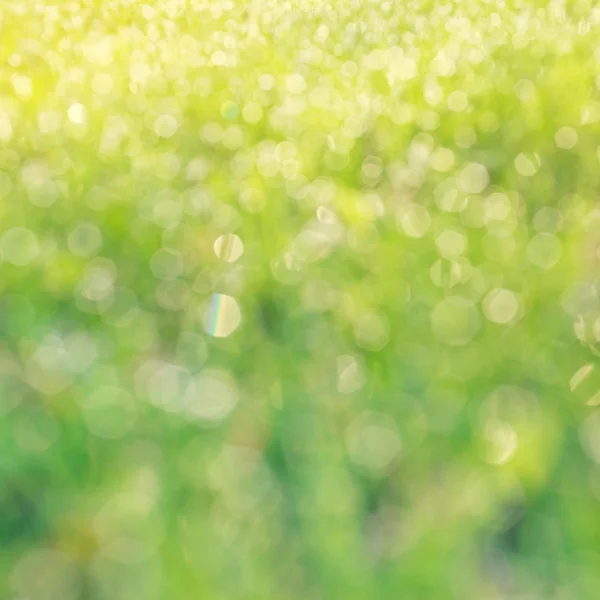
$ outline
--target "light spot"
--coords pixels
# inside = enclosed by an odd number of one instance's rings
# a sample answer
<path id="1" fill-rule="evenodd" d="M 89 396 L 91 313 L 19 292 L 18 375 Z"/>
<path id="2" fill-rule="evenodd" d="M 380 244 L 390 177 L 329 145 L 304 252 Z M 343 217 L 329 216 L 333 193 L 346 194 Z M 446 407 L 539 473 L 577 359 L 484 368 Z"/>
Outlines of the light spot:
<path id="1" fill-rule="evenodd" d="M 210 144 L 217 144 L 221 141 L 221 137 L 223 134 L 223 128 L 217 123 L 208 123 L 204 125 L 200 131 L 200 134 L 204 140 Z"/>
<path id="2" fill-rule="evenodd" d="M 153 254 L 150 260 L 150 267 L 153 274 L 156 278 L 166 280 L 172 280 L 179 276 L 183 270 L 183 262 L 180 253 L 174 249 L 166 248 L 162 248 Z"/>
<path id="3" fill-rule="evenodd" d="M 477 136 L 475 130 L 471 127 L 465 125 L 459 127 L 455 130 L 454 137 L 455 144 L 460 148 L 466 149 L 470 148 L 475 144 L 477 140 Z"/>
<path id="4" fill-rule="evenodd" d="M 154 405 L 168 412 L 181 412 L 183 408 L 183 397 L 184 391 L 190 379 L 190 372 L 181 366 L 156 360 L 149 360 L 138 369 L 135 375 L 135 386 L 137 395 L 144 400 L 148 400 Z"/>
<path id="5" fill-rule="evenodd" d="M 483 311 L 488 320 L 500 324 L 506 324 L 514 320 L 519 311 L 519 301 L 515 293 L 509 290 L 500 288 L 495 288 L 488 293 L 483 301 Z"/>
<path id="6" fill-rule="evenodd" d="M 310 312 L 321 313 L 325 312 L 330 309 L 335 305 L 338 295 L 335 289 L 330 283 L 323 280 L 315 280 L 307 282 L 303 287 L 302 292 L 302 302 L 304 309 Z"/>
<path id="7" fill-rule="evenodd" d="M 72 382 L 71 364 L 69 354 L 65 348 L 61 338 L 55 335 L 49 335 L 37 346 L 28 359 L 26 366 L 27 380 L 32 387 L 45 394 L 52 395 L 64 391 Z"/>
<path id="8" fill-rule="evenodd" d="M 253 213 L 260 213 L 265 208 L 266 202 L 265 198 L 262 192 L 251 188 L 247 188 L 242 190 L 239 197 L 239 202 L 241 207 L 248 212 Z"/>
<path id="9" fill-rule="evenodd" d="M 0 110 L 0 141 L 5 142 L 10 141 L 13 135 L 13 128 L 8 114 Z"/>
<path id="10" fill-rule="evenodd" d="M 147 20 L 152 20 L 156 15 L 157 10 L 153 7 L 148 5 L 143 5 L 142 8 L 141 13 L 142 11 L 142 16 Z"/>
<path id="11" fill-rule="evenodd" d="M 448 259 L 454 259 L 463 254 L 466 248 L 466 237 L 461 233 L 452 229 L 446 229 L 439 234 L 436 239 L 436 245 L 441 256 L 442 256 Z"/>
<path id="12" fill-rule="evenodd" d="M 532 81 L 526 79 L 522 79 L 515 84 L 515 93 L 523 103 L 535 103 L 537 99 L 537 91 L 535 86 Z"/>
<path id="13" fill-rule="evenodd" d="M 521 176 L 530 177 L 536 174 L 540 166 L 541 162 L 538 155 L 535 153 L 529 156 L 523 153 L 519 153 L 513 162 L 516 170 Z"/>
<path id="14" fill-rule="evenodd" d="M 184 310 L 189 300 L 190 292 L 188 284 L 180 279 L 164 280 L 157 285 L 155 297 L 158 305 L 166 310 L 175 311 L 179 311 Z"/>
<path id="15" fill-rule="evenodd" d="M 359 70 L 358 66 L 355 62 L 351 61 L 346 61 L 341 68 L 341 73 L 346 77 L 350 78 L 354 77 L 358 74 Z"/>
<path id="16" fill-rule="evenodd" d="M 227 101 L 222 104 L 221 109 L 221 114 L 225 120 L 233 120 L 238 116 L 239 112 L 239 108 L 237 104 L 231 101 Z"/>
<path id="17" fill-rule="evenodd" d="M 363 412 L 351 423 L 346 432 L 346 445 L 350 459 L 356 464 L 370 471 L 379 472 L 387 470 L 399 455 L 402 449 L 402 443 L 394 422 L 391 418 L 384 414 L 373 412 Z"/>
<path id="18" fill-rule="evenodd" d="M 482 192 L 489 184 L 489 175 L 485 166 L 478 163 L 470 163 L 463 168 L 459 176 L 458 182 L 461 190 L 470 194 L 477 194 Z"/>
<path id="19" fill-rule="evenodd" d="M 175 153 L 169 152 L 165 152 L 156 156 L 154 160 L 154 166 L 155 174 L 160 178 L 166 181 L 170 181 L 174 179 L 181 170 L 181 160 Z"/>
<path id="20" fill-rule="evenodd" d="M 214 251 L 217 257 L 226 262 L 235 262 L 242 256 L 244 249 L 242 241 L 237 235 L 229 233 L 221 236 L 214 242 Z"/>
<path id="21" fill-rule="evenodd" d="M 373 252 L 379 243 L 379 235 L 377 227 L 371 223 L 363 223 L 365 224 L 355 225 L 348 231 L 347 236 L 348 244 L 352 250 L 359 253 L 366 254 Z"/>
<path id="22" fill-rule="evenodd" d="M 301 94 L 306 88 L 306 83 L 304 77 L 298 73 L 290 75 L 286 77 L 286 87 L 289 92 L 293 94 Z"/>
<path id="23" fill-rule="evenodd" d="M 441 341 L 447 344 L 457 346 L 462 346 L 467 344 L 476 336 L 481 324 L 479 313 L 472 301 L 466 298 L 458 296 L 449 296 L 437 304 L 431 315 L 431 324 L 433 335 Z"/>
<path id="24" fill-rule="evenodd" d="M 160 137 L 165 138 L 169 138 L 173 136 L 177 131 L 178 127 L 177 119 L 172 115 L 168 114 L 164 114 L 157 117 L 154 123 L 154 130 L 156 134 Z"/>
<path id="25" fill-rule="evenodd" d="M 109 95 L 113 88 L 113 80 L 110 74 L 104 73 L 98 73 L 93 76 L 91 81 L 91 85 L 92 89 L 96 94 L 103 95 Z"/>
<path id="26" fill-rule="evenodd" d="M 188 164 L 186 168 L 186 178 L 188 181 L 192 181 L 196 182 L 204 180 L 210 171 L 211 168 L 210 165 L 206 159 L 202 157 L 198 157 L 191 160 Z"/>
<path id="27" fill-rule="evenodd" d="M 384 317 L 374 313 L 370 313 L 362 316 L 356 322 L 354 326 L 354 333 L 358 346 L 367 350 L 374 351 L 382 350 L 389 341 L 389 325 L 387 321 Z"/>
<path id="28" fill-rule="evenodd" d="M 99 540 L 103 542 L 119 539 L 133 539 L 142 540 L 155 546 L 162 537 L 161 527 L 157 527 L 156 516 L 156 494 L 152 480 L 154 479 L 152 470 L 136 468 L 132 475 L 137 475 L 139 480 L 141 475 L 146 475 L 145 479 L 138 483 L 135 477 L 130 476 L 126 481 L 133 490 L 114 490 L 103 503 L 93 516 L 90 523 L 92 531 Z"/>
<path id="29" fill-rule="evenodd" d="M 365 382 L 365 377 L 362 366 L 355 357 L 348 355 L 340 355 L 337 359 L 337 390 L 341 393 L 348 394 L 357 391 L 363 387 Z"/>
<path id="30" fill-rule="evenodd" d="M 428 232 L 431 225 L 431 217 L 425 207 L 419 204 L 411 203 L 401 209 L 398 215 L 398 221 L 405 234 L 414 238 L 421 238 Z"/>
<path id="31" fill-rule="evenodd" d="M 200 421 L 213 422 L 222 420 L 232 412 L 238 401 L 238 393 L 236 383 L 232 376 L 227 371 L 220 369 L 205 369 L 197 376 L 190 381 L 185 392 L 185 401 L 186 413 L 191 417 Z"/>
<path id="32" fill-rule="evenodd" d="M 375 70 L 381 70 L 385 68 L 386 64 L 386 53 L 381 49 L 375 49 L 368 54 L 364 59 L 364 63 L 368 69 Z"/>
<path id="33" fill-rule="evenodd" d="M 316 222 L 300 232 L 297 237 L 293 240 L 291 247 L 292 252 L 295 257 L 300 260 L 307 263 L 316 262 L 324 258 L 330 253 L 333 241 L 330 236 L 326 226 Z"/>
<path id="34" fill-rule="evenodd" d="M 197 371 L 205 362 L 208 356 L 208 350 L 204 339 L 196 333 L 183 331 L 180 335 L 177 343 L 176 354 L 178 363 L 193 372 Z"/>
<path id="35" fill-rule="evenodd" d="M 582 447 L 588 456 L 597 463 L 600 463 L 600 409 L 596 409 L 584 420 L 579 429 L 579 435 Z"/>
<path id="36" fill-rule="evenodd" d="M 286 285 L 293 285 L 299 282 L 305 277 L 307 269 L 306 263 L 296 257 L 290 252 L 286 252 L 281 257 L 274 259 L 271 263 L 271 270 L 275 279 L 280 282 Z"/>
<path id="37" fill-rule="evenodd" d="M 470 278 L 470 273 L 471 269 L 470 264 L 466 261 L 448 260 L 438 259 L 430 268 L 429 272 L 432 282 L 437 286 L 446 289 L 451 288 L 460 283 L 466 281 Z"/>
<path id="38" fill-rule="evenodd" d="M 274 88 L 275 84 L 275 80 L 273 76 L 269 74 L 260 74 L 258 82 L 259 82 L 259 86 L 263 91 L 268 91 Z"/>
<path id="39" fill-rule="evenodd" d="M 496 192 L 487 197 L 484 202 L 484 221 L 488 224 L 495 221 L 504 221 L 510 216 L 512 207 L 509 198 L 504 194 Z"/>
<path id="40" fill-rule="evenodd" d="M 574 317 L 597 310 L 600 302 L 596 288 L 591 283 L 578 281 L 571 285 L 564 293 L 561 300 L 562 305 L 565 311 Z"/>
<path id="41" fill-rule="evenodd" d="M 431 72 L 441 77 L 451 77 L 456 71 L 456 65 L 454 60 L 442 51 L 439 51 L 429 64 Z"/>
<path id="42" fill-rule="evenodd" d="M 484 438 L 486 442 L 485 457 L 486 462 L 496 465 L 501 465 L 506 463 L 512 457 L 518 446 L 518 438 L 516 433 L 512 426 L 505 422 L 496 419 L 490 418 L 486 424 L 484 430 Z"/>
<path id="43" fill-rule="evenodd" d="M 550 233 L 562 230 L 563 224 L 563 218 L 560 210 L 554 207 L 546 206 L 537 211 L 533 220 L 533 225 L 537 232 L 548 232 Z"/>
<path id="44" fill-rule="evenodd" d="M 0 255 L 3 260 L 16 266 L 25 266 L 31 263 L 38 256 L 39 250 L 39 245 L 37 237 L 31 230 L 21 227 L 15 227 L 5 232 L 0 241 Z"/>
<path id="45" fill-rule="evenodd" d="M 455 160 L 453 151 L 447 148 L 439 147 L 431 153 L 430 161 L 431 167 L 435 170 L 441 172 L 447 172 L 454 166 Z"/>
<path id="46" fill-rule="evenodd" d="M 32 96 L 33 92 L 33 84 L 32 79 L 24 75 L 16 74 L 12 74 L 11 80 L 13 87 L 17 95 L 23 98 L 28 98 Z"/>
<path id="47" fill-rule="evenodd" d="M 595 393 L 592 397 L 587 400 L 585 404 L 588 406 L 596 406 L 600 405 L 600 391 Z"/>
<path id="48" fill-rule="evenodd" d="M 212 295 L 210 304 L 203 317 L 204 330 L 210 335 L 216 337 L 226 337 L 230 335 L 237 329 L 241 322 L 241 314 L 238 303 L 232 296 L 216 293 Z"/>
<path id="49" fill-rule="evenodd" d="M 462 91 L 458 90 L 453 92 L 449 95 L 447 103 L 450 110 L 454 112 L 463 112 L 468 106 L 468 100 L 467 95 Z"/>
<path id="50" fill-rule="evenodd" d="M 548 270 L 557 264 L 562 255 L 562 245 L 559 239 L 555 236 L 549 233 L 539 233 L 528 244 L 526 250 L 527 257 L 530 263 L 543 269 Z"/>
<path id="51" fill-rule="evenodd" d="M 109 298 L 113 292 L 116 275 L 116 271 L 113 263 L 104 259 L 100 259 L 96 258 L 87 265 L 80 283 L 79 290 L 83 297 L 93 301 L 100 302 Z"/>
<path id="52" fill-rule="evenodd" d="M 106 386 L 98 389 L 82 401 L 82 409 L 84 421 L 90 433 L 98 437 L 111 440 L 120 438 L 127 434 L 133 427 L 136 421 L 136 409 L 133 397 L 120 387 Z"/>
<path id="53" fill-rule="evenodd" d="M 565 149 L 572 149 L 576 145 L 578 141 L 578 137 L 577 133 L 573 128 L 569 127 L 562 127 L 556 132 L 555 137 L 555 142 L 558 148 Z"/>
<path id="54" fill-rule="evenodd" d="M 594 368 L 594 364 L 587 364 L 582 367 L 574 374 L 570 380 L 569 385 L 571 391 L 573 391 L 590 376 Z"/>
<path id="55" fill-rule="evenodd" d="M 97 357 L 98 351 L 96 344 L 91 336 L 84 331 L 75 331 L 67 336 L 64 341 L 64 347 L 68 355 L 70 364 L 69 369 L 75 373 L 83 373 L 93 364 Z"/>
<path id="56" fill-rule="evenodd" d="M 87 118 L 87 110 L 83 104 L 79 103 L 73 103 L 69 108 L 67 112 L 67 116 L 70 122 L 77 125 L 85 125 Z"/>
<path id="57" fill-rule="evenodd" d="M 251 124 L 258 123 L 262 119 L 263 115 L 263 110 L 259 103 L 253 102 L 248 102 L 243 108 L 242 113 L 242 117 L 247 123 Z"/>
<path id="58" fill-rule="evenodd" d="M 485 111 L 480 114 L 478 121 L 478 125 L 480 129 L 484 132 L 489 133 L 496 131 L 499 127 L 499 119 L 495 112 L 491 111 Z"/>
<path id="59" fill-rule="evenodd" d="M 87 258 L 97 253 L 102 246 L 103 241 L 101 232 L 97 226 L 91 223 L 80 223 L 69 234 L 67 242 L 70 252 L 77 256 Z"/>
<path id="60" fill-rule="evenodd" d="M 383 172 L 383 162 L 379 157 L 375 156 L 368 156 L 363 161 L 361 169 L 363 177 L 366 181 L 373 180 L 378 180 L 381 176 Z"/>
<path id="61" fill-rule="evenodd" d="M 368 194 L 360 197 L 357 201 L 357 211 L 361 218 L 371 221 L 375 221 L 384 215 L 385 209 L 383 204 L 379 196 L 375 194 Z"/>
<path id="62" fill-rule="evenodd" d="M 227 148 L 231 150 L 235 150 L 241 147 L 243 143 L 244 139 L 244 135 L 242 129 L 236 126 L 232 126 L 227 128 L 224 132 L 222 136 L 221 143 Z"/>

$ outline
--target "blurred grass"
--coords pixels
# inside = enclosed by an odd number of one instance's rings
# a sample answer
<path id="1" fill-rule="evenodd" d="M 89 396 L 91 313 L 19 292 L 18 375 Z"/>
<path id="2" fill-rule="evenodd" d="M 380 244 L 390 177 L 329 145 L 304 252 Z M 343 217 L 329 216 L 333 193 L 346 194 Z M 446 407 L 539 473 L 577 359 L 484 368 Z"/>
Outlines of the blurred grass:
<path id="1" fill-rule="evenodd" d="M 458 2 L 270 1 L 60 2 L 4 0 L 0 12 L 0 597 L 12 600 L 388 598 L 587 599 L 599 596 L 600 428 L 597 361 L 600 332 L 598 285 L 600 118 L 600 13 L 592 2 Z"/>

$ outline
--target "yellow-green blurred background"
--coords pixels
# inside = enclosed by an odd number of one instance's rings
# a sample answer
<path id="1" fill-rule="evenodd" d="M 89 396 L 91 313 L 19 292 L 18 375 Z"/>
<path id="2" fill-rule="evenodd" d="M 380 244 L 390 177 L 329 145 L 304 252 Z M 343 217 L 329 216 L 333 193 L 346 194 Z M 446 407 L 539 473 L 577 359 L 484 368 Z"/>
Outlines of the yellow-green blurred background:
<path id="1" fill-rule="evenodd" d="M 0 5 L 0 599 L 17 600 L 589 600 L 600 597 L 600 347 L 600 202 L 600 9 L 591 1 L 224 0 L 1 0 Z"/>

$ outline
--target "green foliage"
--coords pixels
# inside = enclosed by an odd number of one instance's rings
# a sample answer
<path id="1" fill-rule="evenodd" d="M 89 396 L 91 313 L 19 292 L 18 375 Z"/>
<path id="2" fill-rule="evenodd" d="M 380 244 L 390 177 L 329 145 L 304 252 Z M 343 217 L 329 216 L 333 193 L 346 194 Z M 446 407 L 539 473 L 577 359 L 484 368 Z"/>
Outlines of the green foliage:
<path id="1" fill-rule="evenodd" d="M 600 14 L 592 2 L 461 2 L 209 0 L 3 1 L 0 7 L 0 597 L 12 600 L 209 600 L 544 599 L 596 598 L 600 592 L 600 519 L 599 301 Z"/>

